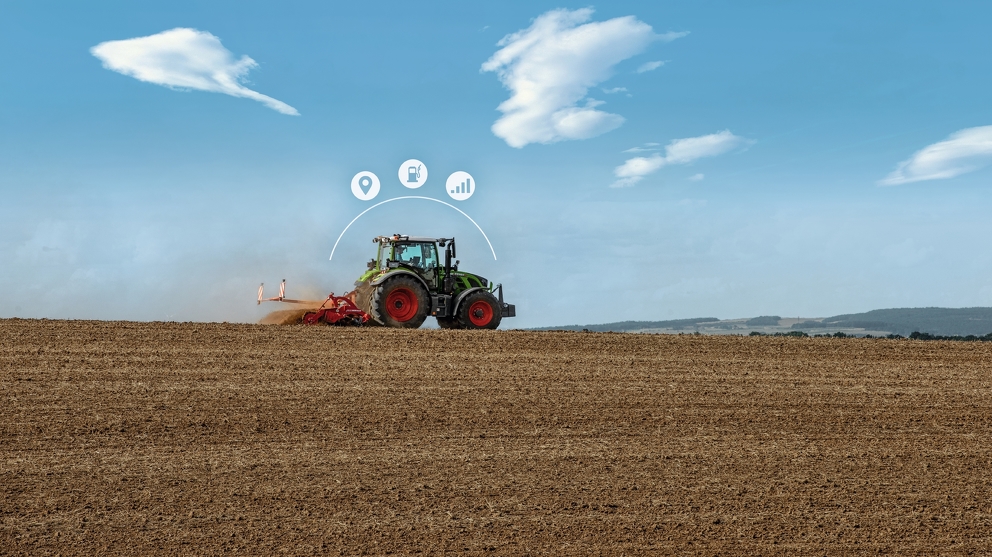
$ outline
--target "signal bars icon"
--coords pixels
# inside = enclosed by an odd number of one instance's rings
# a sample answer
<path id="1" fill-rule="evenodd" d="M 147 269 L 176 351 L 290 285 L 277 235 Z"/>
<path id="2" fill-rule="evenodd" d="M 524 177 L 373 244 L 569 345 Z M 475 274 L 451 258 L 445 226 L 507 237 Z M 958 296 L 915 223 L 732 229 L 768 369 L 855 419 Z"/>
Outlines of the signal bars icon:
<path id="1" fill-rule="evenodd" d="M 453 199 L 457 201 L 463 201 L 472 196 L 477 186 L 472 176 L 466 172 L 462 171 L 458 171 L 451 174 L 446 181 L 445 185 L 448 195 Z"/>
<path id="2" fill-rule="evenodd" d="M 452 191 L 449 193 L 456 194 L 472 194 L 472 182 L 471 178 L 468 178 L 464 181 L 463 181 Z"/>

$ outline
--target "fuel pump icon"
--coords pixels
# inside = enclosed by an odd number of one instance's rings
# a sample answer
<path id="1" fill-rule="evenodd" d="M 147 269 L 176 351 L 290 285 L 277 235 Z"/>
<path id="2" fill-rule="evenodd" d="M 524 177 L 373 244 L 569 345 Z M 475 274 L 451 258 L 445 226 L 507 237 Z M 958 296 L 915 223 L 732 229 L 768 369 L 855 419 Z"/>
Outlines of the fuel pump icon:
<path id="1" fill-rule="evenodd" d="M 412 189 L 418 188 L 424 185 L 428 178 L 428 169 L 424 163 L 416 159 L 409 159 L 402 163 L 398 170 L 398 178 L 401 184 L 406 187 Z"/>
<path id="2" fill-rule="evenodd" d="M 408 176 L 407 183 L 418 183 L 421 175 L 421 171 L 422 165 L 416 166 L 408 166 Z"/>

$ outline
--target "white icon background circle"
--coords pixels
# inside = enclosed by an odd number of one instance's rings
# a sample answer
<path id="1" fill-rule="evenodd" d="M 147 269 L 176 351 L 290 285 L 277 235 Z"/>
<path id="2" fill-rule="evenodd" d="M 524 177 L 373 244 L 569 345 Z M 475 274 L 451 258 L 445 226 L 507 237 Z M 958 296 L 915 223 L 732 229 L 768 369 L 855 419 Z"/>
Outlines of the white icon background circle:
<path id="1" fill-rule="evenodd" d="M 378 177 L 373 173 L 369 171 L 363 171 L 356 174 L 351 181 L 351 189 L 356 198 L 363 201 L 368 201 L 376 197 L 380 190 L 380 182 Z"/>
<path id="2" fill-rule="evenodd" d="M 413 189 L 421 187 L 426 182 L 428 175 L 427 167 L 420 161 L 416 159 L 410 159 L 401 164 L 398 173 L 399 180 L 405 187 Z"/>
<path id="3" fill-rule="evenodd" d="M 451 174 L 447 179 L 445 189 L 450 197 L 458 201 L 464 201 L 471 197 L 475 191 L 477 186 L 474 179 L 469 173 L 462 171 L 458 171 Z"/>

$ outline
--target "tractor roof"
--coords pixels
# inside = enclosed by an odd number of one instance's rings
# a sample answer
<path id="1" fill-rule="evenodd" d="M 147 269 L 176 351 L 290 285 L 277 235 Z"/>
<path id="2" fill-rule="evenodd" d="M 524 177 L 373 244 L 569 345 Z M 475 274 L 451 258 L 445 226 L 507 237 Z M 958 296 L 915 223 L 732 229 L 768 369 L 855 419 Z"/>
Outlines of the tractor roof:
<path id="1" fill-rule="evenodd" d="M 379 236 L 372 241 L 377 242 L 429 242 L 433 243 L 438 241 L 438 238 L 415 236 L 409 236 L 397 234 L 390 236 Z"/>

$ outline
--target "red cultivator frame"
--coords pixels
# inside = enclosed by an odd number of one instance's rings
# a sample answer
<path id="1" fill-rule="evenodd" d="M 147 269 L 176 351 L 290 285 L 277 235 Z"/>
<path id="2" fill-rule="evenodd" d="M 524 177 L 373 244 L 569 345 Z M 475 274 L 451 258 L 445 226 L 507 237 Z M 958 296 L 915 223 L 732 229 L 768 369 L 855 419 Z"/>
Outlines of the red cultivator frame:
<path id="1" fill-rule="evenodd" d="M 335 297 L 332 292 L 319 309 L 315 311 L 306 313 L 302 319 L 302 323 L 310 325 L 323 323 L 327 324 L 360 326 L 369 321 L 370 316 L 357 307 L 351 299 L 346 297 Z"/>
<path id="2" fill-rule="evenodd" d="M 313 311 L 309 311 L 304 314 L 301 321 L 304 324 L 313 325 L 320 324 L 361 326 L 369 321 L 370 316 L 356 306 L 349 294 L 339 297 L 331 293 L 320 307 Z M 302 304 L 306 301 L 289 299 L 285 298 L 286 281 L 282 280 L 278 297 L 263 299 L 264 282 L 258 290 L 258 305 L 265 301 L 271 301 Z"/>

